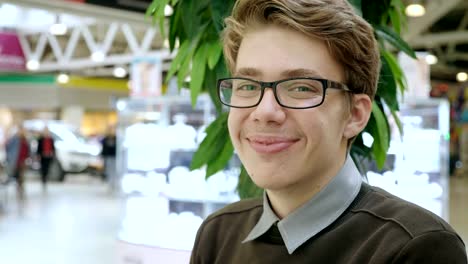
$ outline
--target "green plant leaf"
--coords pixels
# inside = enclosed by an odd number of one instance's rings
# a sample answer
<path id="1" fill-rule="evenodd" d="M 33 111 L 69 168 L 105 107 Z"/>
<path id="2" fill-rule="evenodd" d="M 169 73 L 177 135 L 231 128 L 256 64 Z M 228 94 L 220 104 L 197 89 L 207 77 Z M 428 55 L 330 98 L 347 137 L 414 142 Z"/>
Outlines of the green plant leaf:
<path id="1" fill-rule="evenodd" d="M 146 12 L 146 15 L 152 15 L 152 22 L 153 26 L 157 21 L 158 23 L 160 32 L 163 39 L 165 39 L 165 6 L 170 3 L 168 2 L 171 0 L 156 0 L 158 1 L 153 1 L 151 5 L 149 7 Z"/>
<path id="2" fill-rule="evenodd" d="M 217 91 L 217 87 L 216 87 L 218 79 L 227 77 L 229 75 L 227 69 L 224 58 L 220 58 L 213 71 L 214 74 L 213 79 L 209 79 L 210 83 L 207 83 L 205 87 L 208 91 L 213 101 L 215 106 L 218 113 L 221 113 L 222 109 L 222 105 L 218 97 Z"/>
<path id="3" fill-rule="evenodd" d="M 195 35 L 193 35 L 197 33 L 197 26 L 198 28 L 200 22 L 198 17 L 196 15 L 196 6 L 193 5 L 198 1 L 190 1 L 184 0 L 186 1 L 180 1 L 179 4 L 179 11 L 181 12 L 181 16 L 182 26 L 187 34 L 189 39 L 193 39 Z"/>
<path id="4" fill-rule="evenodd" d="M 227 130 L 223 130 L 227 133 L 224 136 L 224 145 L 222 150 L 219 155 L 218 155 L 211 161 L 207 164 L 206 178 L 208 178 L 224 168 L 225 168 L 231 158 L 233 154 L 234 150 L 233 146 L 228 134 Z"/>
<path id="5" fill-rule="evenodd" d="M 153 1 L 148 7 L 145 13 L 145 17 L 153 16 L 156 12 L 156 10 L 157 10 L 160 3 L 159 1 Z"/>
<path id="6" fill-rule="evenodd" d="M 390 28 L 387 26 L 376 25 L 375 27 L 375 31 L 377 35 L 378 36 L 383 39 L 384 39 L 398 49 L 404 52 L 411 57 L 416 59 L 416 56 L 413 50 L 401 37 Z"/>
<path id="7" fill-rule="evenodd" d="M 396 124 L 399 131 L 400 136 L 402 137 L 403 135 L 403 127 L 400 119 L 396 111 L 391 110 L 391 114 Z"/>
<path id="8" fill-rule="evenodd" d="M 222 52 L 222 47 L 219 41 L 219 40 L 212 42 L 209 47 L 209 48 L 208 67 L 213 70 L 221 56 Z"/>
<path id="9" fill-rule="evenodd" d="M 381 55 L 383 56 L 391 70 L 396 82 L 397 83 L 400 90 L 401 94 L 403 94 L 407 86 L 406 87 L 406 82 L 404 74 L 396 59 L 394 55 L 387 51 L 383 49 L 381 49 Z"/>
<path id="10" fill-rule="evenodd" d="M 362 0 L 348 0 L 349 2 L 354 8 L 357 14 L 359 14 L 362 18 L 362 9 L 361 5 Z"/>
<path id="11" fill-rule="evenodd" d="M 206 136 L 193 156 L 190 168 L 191 170 L 199 168 L 213 160 L 216 156 L 220 154 L 222 151 L 228 135 L 227 126 L 227 121 L 228 113 L 223 113 L 207 127 L 205 131 L 206 132 Z"/>
<path id="12" fill-rule="evenodd" d="M 392 0 L 391 2 L 391 6 L 393 7 L 395 11 L 398 16 L 400 31 L 396 30 L 397 34 L 401 34 L 402 30 L 406 28 L 407 27 L 407 23 L 405 11 L 405 5 L 402 0 Z M 397 26 L 394 24 L 391 25 L 395 28 Z"/>
<path id="13" fill-rule="evenodd" d="M 263 189 L 260 188 L 254 184 L 247 172 L 243 166 L 241 166 L 241 171 L 239 177 L 239 183 L 238 181 L 237 191 L 241 199 L 260 197 L 262 197 L 263 193 Z"/>
<path id="14" fill-rule="evenodd" d="M 185 79 L 188 75 L 190 71 L 190 64 L 192 63 L 192 59 L 196 50 L 199 46 L 200 41 L 202 37 L 205 33 L 205 29 L 206 29 L 208 24 L 204 24 L 199 30 L 199 31 L 195 38 L 190 40 L 190 43 L 186 57 L 183 60 L 180 67 L 179 68 L 177 82 L 178 80 L 178 86 L 181 87 L 183 86 Z"/>
<path id="15" fill-rule="evenodd" d="M 235 1 L 231 0 L 222 0 L 224 1 L 216 0 L 210 0 L 210 3 L 212 18 L 213 23 L 215 28 L 218 33 L 222 31 L 223 29 L 223 21 L 231 12 L 234 5 Z"/>
<path id="16" fill-rule="evenodd" d="M 180 1 L 178 5 L 179 7 L 178 11 L 181 12 L 181 17 L 182 25 L 189 39 L 195 39 L 199 33 L 199 32 L 203 25 L 211 23 L 211 21 L 203 20 L 204 16 L 200 13 L 207 10 L 207 7 L 209 3 L 209 0 L 204 0 L 190 1 L 184 0 L 186 1 Z"/>
<path id="17" fill-rule="evenodd" d="M 389 10 L 389 14 L 391 23 L 397 34 L 401 34 L 401 24 L 399 10 L 398 11 L 395 7 L 391 6 Z"/>
<path id="18" fill-rule="evenodd" d="M 170 80 L 172 76 L 176 73 L 184 59 L 186 59 L 187 54 L 189 50 L 190 44 L 190 42 L 188 41 L 184 41 L 179 48 L 177 54 L 171 63 L 171 64 L 170 68 L 166 77 L 166 83 Z"/>
<path id="19" fill-rule="evenodd" d="M 207 69 L 205 75 L 205 77 L 203 85 L 203 90 L 207 92 L 208 92 L 212 102 L 214 103 L 217 114 L 221 113 L 222 106 L 218 98 L 217 91 L 217 86 L 216 88 L 217 80 L 216 69 Z"/>
<path id="20" fill-rule="evenodd" d="M 377 25 L 381 23 L 382 19 L 382 18 L 386 13 L 390 5 L 390 0 L 378 0 L 380 1 L 372 0 L 362 0 L 361 6 L 362 12 L 364 19 L 368 21 L 371 25 Z"/>
<path id="21" fill-rule="evenodd" d="M 183 31 L 183 27 L 179 26 L 182 22 L 181 21 L 181 12 L 178 11 L 178 9 L 175 9 L 173 14 L 169 19 L 169 39 L 168 37 L 170 51 L 174 50 L 177 39 L 181 42 L 185 40 L 186 39 L 184 35 L 185 35 Z"/>
<path id="22" fill-rule="evenodd" d="M 386 56 L 381 57 L 382 64 L 378 86 L 377 93 L 385 102 L 391 110 L 399 110 L 399 107 L 397 99 L 397 89 L 394 77 L 390 66 L 385 57 Z"/>
<path id="23" fill-rule="evenodd" d="M 186 87 L 184 88 L 190 88 L 186 86 L 185 86 L 186 82 L 185 81 L 187 77 L 190 72 L 190 66 L 191 64 L 194 51 L 192 48 L 191 50 L 189 50 L 188 54 L 184 59 L 179 68 L 177 75 L 177 84 L 179 88 Z M 190 84 L 189 82 L 188 85 Z"/>
<path id="24" fill-rule="evenodd" d="M 205 72 L 207 61 L 208 54 L 210 46 L 209 43 L 201 45 L 196 52 L 192 63 L 191 80 L 190 86 L 191 90 L 191 97 L 192 105 L 195 106 L 199 93 L 201 92 L 203 81 L 205 77 Z"/>
<path id="25" fill-rule="evenodd" d="M 372 151 L 376 160 L 377 165 L 379 168 L 383 168 L 386 158 L 388 148 L 389 136 L 387 128 L 387 121 L 385 116 L 380 108 L 374 100 L 372 107 L 372 114 L 370 122 L 369 122 L 371 133 L 374 138 L 374 142 L 372 146 Z"/>

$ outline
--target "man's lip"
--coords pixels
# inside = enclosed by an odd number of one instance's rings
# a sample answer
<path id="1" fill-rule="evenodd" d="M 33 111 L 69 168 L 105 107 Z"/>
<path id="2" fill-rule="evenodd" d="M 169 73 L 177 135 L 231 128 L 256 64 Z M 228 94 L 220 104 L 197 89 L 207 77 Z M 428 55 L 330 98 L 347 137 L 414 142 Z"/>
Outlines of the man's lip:
<path id="1" fill-rule="evenodd" d="M 300 140 L 298 139 L 281 137 L 271 136 L 253 136 L 249 137 L 246 137 L 251 147 L 257 152 L 263 154 L 272 154 L 281 152 L 287 149 L 292 145 Z"/>

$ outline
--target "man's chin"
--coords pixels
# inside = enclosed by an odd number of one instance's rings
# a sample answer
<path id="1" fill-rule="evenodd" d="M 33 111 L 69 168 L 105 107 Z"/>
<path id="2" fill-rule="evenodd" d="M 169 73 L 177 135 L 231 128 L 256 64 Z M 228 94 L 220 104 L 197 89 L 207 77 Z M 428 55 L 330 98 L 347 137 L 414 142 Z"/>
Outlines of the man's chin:
<path id="1" fill-rule="evenodd" d="M 271 175 L 265 174 L 258 174 L 256 175 L 251 175 L 251 178 L 255 185 L 261 189 L 272 190 L 282 189 L 285 184 L 284 182 L 283 182 L 279 179 L 277 179 L 270 174 Z"/>

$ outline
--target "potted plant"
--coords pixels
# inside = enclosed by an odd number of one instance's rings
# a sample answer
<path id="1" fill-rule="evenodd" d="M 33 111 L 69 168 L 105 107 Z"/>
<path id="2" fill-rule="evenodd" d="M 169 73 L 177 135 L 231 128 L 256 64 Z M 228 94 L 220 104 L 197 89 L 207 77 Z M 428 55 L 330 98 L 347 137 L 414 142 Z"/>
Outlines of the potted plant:
<path id="1" fill-rule="evenodd" d="M 220 34 L 223 29 L 223 19 L 231 13 L 235 0 L 202 0 L 198 1 L 178 0 L 154 0 L 147 10 L 147 15 L 152 17 L 153 24 L 158 24 L 163 37 L 168 39 L 171 52 L 175 50 L 178 41 L 177 53 L 172 62 L 165 81 L 177 76 L 178 87 L 186 86 L 190 87 L 192 103 L 196 102 L 197 97 L 201 92 L 206 92 L 210 95 L 218 113 L 217 119 L 206 129 L 207 135 L 194 155 L 191 166 L 192 170 L 206 165 L 206 178 L 210 176 L 224 168 L 232 156 L 234 150 L 228 135 L 227 124 L 227 113 L 222 111 L 222 106 L 218 101 L 215 86 L 217 78 L 227 77 L 228 73 L 223 56 L 220 38 Z M 385 113 L 390 113 L 402 134 L 402 128 L 397 113 L 399 109 L 397 97 L 399 91 L 402 95 L 406 87 L 404 75 L 394 56 L 394 52 L 402 51 L 415 59 L 415 54 L 406 42 L 401 39 L 400 34 L 406 23 L 403 0 L 349 0 L 359 14 L 373 26 L 375 35 L 380 45 L 380 50 L 382 65 L 377 93 L 373 104 L 371 117 L 368 124 L 362 133 L 368 132 L 374 139 L 371 147 L 365 146 L 360 134 L 351 148 L 351 155 L 359 166 L 359 160 L 366 159 L 373 159 L 381 169 L 384 165 L 390 140 L 390 129 L 389 120 Z M 262 191 L 254 185 L 242 167 L 237 189 L 241 199 L 260 195 Z M 173 8 L 173 15 L 166 17 L 164 11 L 167 5 Z M 190 75 L 190 83 L 183 82 Z M 363 174 L 365 169 L 360 167 Z"/>

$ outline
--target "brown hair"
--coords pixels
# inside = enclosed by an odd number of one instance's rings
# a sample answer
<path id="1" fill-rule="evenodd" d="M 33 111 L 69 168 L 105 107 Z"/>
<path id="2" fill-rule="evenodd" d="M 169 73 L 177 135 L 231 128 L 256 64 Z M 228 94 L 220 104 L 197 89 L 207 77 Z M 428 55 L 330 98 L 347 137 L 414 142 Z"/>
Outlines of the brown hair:
<path id="1" fill-rule="evenodd" d="M 377 43 L 374 37 L 372 27 L 362 18 L 355 13 L 352 6 L 345 0 L 240 0 L 235 3 L 232 15 L 225 19 L 226 26 L 223 36 L 223 43 L 224 53 L 228 67 L 232 73 L 235 69 L 237 56 L 242 39 L 247 30 L 255 25 L 274 24 L 291 28 L 307 35 L 324 40 L 327 44 L 331 53 L 344 67 L 345 82 L 354 93 L 366 93 L 372 100 L 376 92 L 380 68 L 380 57 Z"/>

